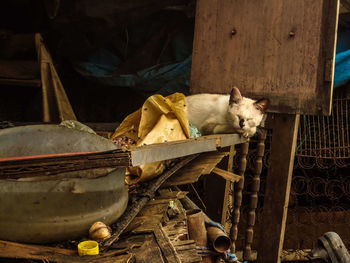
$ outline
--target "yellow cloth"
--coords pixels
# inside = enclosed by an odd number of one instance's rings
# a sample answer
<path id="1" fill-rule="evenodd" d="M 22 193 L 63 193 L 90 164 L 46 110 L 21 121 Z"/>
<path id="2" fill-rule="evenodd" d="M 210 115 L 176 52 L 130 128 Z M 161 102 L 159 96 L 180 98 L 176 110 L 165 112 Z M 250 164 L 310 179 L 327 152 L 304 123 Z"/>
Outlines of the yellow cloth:
<path id="1" fill-rule="evenodd" d="M 114 139 L 121 136 L 125 136 L 136 141 L 136 146 L 148 145 L 150 144 L 182 140 L 190 137 L 189 124 L 187 113 L 187 103 L 184 95 L 180 93 L 175 93 L 164 98 L 162 95 L 153 95 L 146 100 L 141 109 L 127 116 L 115 132 L 111 138 Z M 153 162 L 155 163 L 144 164 L 137 167 L 128 167 L 126 180 L 127 184 L 135 184 L 135 183 L 149 180 L 157 176 L 162 173 L 165 167 L 164 162 Z"/>

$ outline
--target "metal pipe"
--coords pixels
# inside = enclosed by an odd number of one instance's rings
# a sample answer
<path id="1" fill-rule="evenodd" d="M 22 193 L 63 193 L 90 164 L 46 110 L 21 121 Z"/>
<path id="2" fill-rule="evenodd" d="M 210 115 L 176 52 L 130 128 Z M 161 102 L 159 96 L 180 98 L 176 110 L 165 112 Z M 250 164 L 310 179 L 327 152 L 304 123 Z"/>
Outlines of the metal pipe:
<path id="1" fill-rule="evenodd" d="M 225 252 L 229 249 L 231 245 L 231 241 L 227 234 L 225 233 L 219 228 L 212 226 L 208 227 L 207 228 L 208 238 L 211 243 L 214 250 L 220 253 L 224 253 Z"/>
<path id="2" fill-rule="evenodd" d="M 189 238 L 190 239 L 195 241 L 196 245 L 202 247 L 207 246 L 207 232 L 205 227 L 204 216 L 203 212 L 199 209 L 194 209 L 186 211 L 187 221 L 187 223 Z M 210 263 L 212 262 L 211 257 L 212 256 L 202 256 L 202 261 L 205 263 Z"/>

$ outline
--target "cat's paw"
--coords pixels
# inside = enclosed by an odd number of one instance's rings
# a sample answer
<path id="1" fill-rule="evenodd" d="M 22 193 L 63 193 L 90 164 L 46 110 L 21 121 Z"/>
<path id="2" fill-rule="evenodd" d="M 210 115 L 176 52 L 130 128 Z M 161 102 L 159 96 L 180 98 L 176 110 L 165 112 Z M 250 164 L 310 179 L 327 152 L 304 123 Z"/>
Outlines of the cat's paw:
<path id="1" fill-rule="evenodd" d="M 244 138 L 247 138 L 251 137 L 249 133 L 247 132 L 243 132 L 242 135 Z"/>

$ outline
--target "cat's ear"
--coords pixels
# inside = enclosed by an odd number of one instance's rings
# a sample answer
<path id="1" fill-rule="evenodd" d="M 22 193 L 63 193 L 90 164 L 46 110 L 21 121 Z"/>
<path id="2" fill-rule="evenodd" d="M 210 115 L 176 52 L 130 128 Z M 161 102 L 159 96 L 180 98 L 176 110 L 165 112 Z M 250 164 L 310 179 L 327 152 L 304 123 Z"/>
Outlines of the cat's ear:
<path id="1" fill-rule="evenodd" d="M 230 94 L 229 103 L 230 106 L 235 103 L 235 104 L 239 104 L 242 100 L 243 99 L 239 90 L 237 87 L 233 87 Z"/>
<path id="2" fill-rule="evenodd" d="M 265 113 L 266 110 L 269 104 L 269 100 L 265 98 L 264 98 L 257 100 L 254 104 L 255 107 L 263 113 Z"/>

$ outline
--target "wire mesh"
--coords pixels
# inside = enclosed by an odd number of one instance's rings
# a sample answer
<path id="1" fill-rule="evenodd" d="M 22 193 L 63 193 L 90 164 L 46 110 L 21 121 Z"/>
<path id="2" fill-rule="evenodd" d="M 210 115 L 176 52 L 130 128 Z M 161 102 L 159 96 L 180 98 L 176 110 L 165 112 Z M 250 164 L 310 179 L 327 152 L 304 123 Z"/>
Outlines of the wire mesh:
<path id="1" fill-rule="evenodd" d="M 338 92 L 333 99 L 332 110 L 332 114 L 329 116 L 311 116 L 307 115 L 301 116 L 298 134 L 298 142 L 296 152 L 296 156 L 299 164 L 302 168 L 311 169 L 316 165 L 321 168 L 326 169 L 333 166 L 344 167 L 350 165 L 350 133 L 349 129 L 350 117 L 350 98 L 346 96 L 342 93 Z M 316 162 L 312 162 L 309 158 L 314 158 Z"/>

